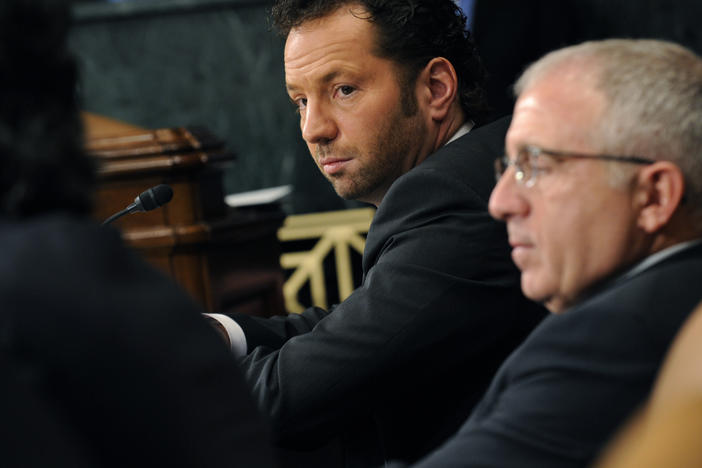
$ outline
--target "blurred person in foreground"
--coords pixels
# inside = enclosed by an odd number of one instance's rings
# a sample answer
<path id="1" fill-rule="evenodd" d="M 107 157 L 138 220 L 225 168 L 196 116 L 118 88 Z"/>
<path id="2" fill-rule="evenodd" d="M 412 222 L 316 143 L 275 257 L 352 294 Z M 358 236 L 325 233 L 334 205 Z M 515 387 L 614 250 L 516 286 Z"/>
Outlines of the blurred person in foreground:
<path id="1" fill-rule="evenodd" d="M 321 466 L 373 466 L 393 457 L 412 462 L 431 450 L 458 428 L 482 394 L 500 363 L 544 315 L 544 309 L 522 297 L 503 227 L 487 214 L 487 201 L 494 182 L 492 162 L 501 152 L 508 119 L 478 128 L 477 124 L 485 109 L 482 66 L 460 10 L 452 0 L 281 0 L 273 6 L 273 21 L 286 40 L 284 55 L 287 92 L 299 114 L 301 132 L 317 165 L 341 197 L 370 203 L 378 207 L 364 246 L 362 284 L 346 300 L 328 310 L 313 307 L 298 315 L 266 319 L 238 316 L 229 326 L 233 345 L 260 408 L 269 415 L 278 445 L 300 451 L 319 447 L 333 439 L 342 452 L 320 460 Z"/>
<path id="2" fill-rule="evenodd" d="M 672 43 L 650 40 L 608 40 L 585 43 L 550 53 L 527 69 L 516 84 L 517 100 L 506 140 L 506 155 L 495 163 L 499 180 L 490 198 L 490 214 L 506 223 L 513 259 L 521 271 L 521 287 L 527 297 L 544 303 L 552 312 L 504 363 L 481 402 L 457 434 L 414 467 L 588 467 L 615 430 L 647 397 L 670 343 L 687 316 L 702 299 L 702 289 L 695 286 L 702 274 L 702 60 L 690 51 Z"/>
<path id="3" fill-rule="evenodd" d="M 0 240 L 0 366 L 2 370 L 0 460 L 2 466 L 180 467 L 271 466 L 268 436 L 234 359 L 187 295 L 125 247 L 117 230 L 101 227 L 89 218 L 94 177 L 92 164 L 83 153 L 79 113 L 75 97 L 76 67 L 66 48 L 68 13 L 65 2 L 57 0 L 3 0 L 0 4 Z"/>
<path id="4" fill-rule="evenodd" d="M 702 352 L 702 303 L 684 325 L 673 343 L 664 363 L 649 401 L 622 430 L 609 446 L 596 466 L 600 468 L 685 468 L 702 466 L 702 448 L 698 437 L 702 431 L 702 368 L 699 363 Z"/>

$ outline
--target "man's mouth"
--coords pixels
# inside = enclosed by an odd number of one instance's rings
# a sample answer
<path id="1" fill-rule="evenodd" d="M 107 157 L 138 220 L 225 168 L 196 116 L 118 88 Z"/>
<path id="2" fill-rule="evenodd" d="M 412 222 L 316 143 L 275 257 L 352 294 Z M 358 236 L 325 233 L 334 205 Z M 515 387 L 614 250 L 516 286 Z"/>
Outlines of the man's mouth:
<path id="1" fill-rule="evenodd" d="M 516 265 L 521 269 L 525 262 L 526 257 L 534 246 L 532 243 L 524 239 L 509 238 L 509 245 L 512 247 L 511 256 Z"/>
<path id="2" fill-rule="evenodd" d="M 318 162 L 324 173 L 328 175 L 333 175 L 343 170 L 344 168 L 351 160 L 350 158 L 337 158 L 323 157 Z"/>

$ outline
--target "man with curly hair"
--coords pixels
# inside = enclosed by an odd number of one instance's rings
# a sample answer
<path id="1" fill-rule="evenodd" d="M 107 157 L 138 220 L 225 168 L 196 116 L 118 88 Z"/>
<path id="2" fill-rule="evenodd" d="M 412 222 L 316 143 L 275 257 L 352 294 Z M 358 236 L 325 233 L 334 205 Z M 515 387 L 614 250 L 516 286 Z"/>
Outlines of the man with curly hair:
<path id="1" fill-rule="evenodd" d="M 487 201 L 494 182 L 492 163 L 502 151 L 506 120 L 477 128 L 486 105 L 482 88 L 484 72 L 460 10 L 452 0 L 281 0 L 273 6 L 273 21 L 286 40 L 284 55 L 287 93 L 300 117 L 301 132 L 317 165 L 341 197 L 364 201 L 378 207 L 368 234 L 364 255 L 362 285 L 346 300 L 328 310 L 311 308 L 299 315 L 262 319 L 240 316 L 230 325 L 230 336 L 260 409 L 269 415 L 278 444 L 294 448 L 317 447 L 334 438 L 343 448 L 344 466 L 373 466 L 393 457 L 412 462 L 436 446 L 455 429 L 468 414 L 503 358 L 521 341 L 542 316 L 542 309 L 521 296 L 517 272 L 510 260 L 504 228 L 488 216 Z M 342 462 L 325 461 L 324 466 L 342 466 Z"/>

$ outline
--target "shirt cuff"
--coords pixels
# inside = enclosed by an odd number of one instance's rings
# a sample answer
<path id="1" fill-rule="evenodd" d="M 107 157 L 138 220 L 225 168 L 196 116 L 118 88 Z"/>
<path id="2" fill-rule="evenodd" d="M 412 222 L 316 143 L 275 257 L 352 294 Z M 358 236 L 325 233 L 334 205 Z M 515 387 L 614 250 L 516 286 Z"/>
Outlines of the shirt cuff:
<path id="1" fill-rule="evenodd" d="M 241 357 L 246 355 L 247 347 L 247 343 L 245 335 L 240 325 L 229 316 L 222 314 L 212 314 L 208 313 L 203 315 L 205 315 L 215 320 L 221 324 L 226 331 L 229 339 L 231 350 L 235 357 Z"/>

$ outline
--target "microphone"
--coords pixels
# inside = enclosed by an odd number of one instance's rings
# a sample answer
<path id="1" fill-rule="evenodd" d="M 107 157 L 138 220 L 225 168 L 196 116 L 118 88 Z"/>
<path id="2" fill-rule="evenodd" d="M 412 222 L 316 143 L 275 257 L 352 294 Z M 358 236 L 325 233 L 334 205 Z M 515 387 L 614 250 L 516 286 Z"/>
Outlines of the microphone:
<path id="1" fill-rule="evenodd" d="M 173 191 L 169 185 L 161 184 L 146 190 L 136 197 L 132 203 L 123 210 L 111 216 L 102 223 L 103 226 L 108 224 L 121 217 L 127 214 L 149 211 L 164 205 L 172 199 Z"/>

